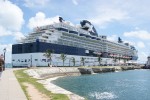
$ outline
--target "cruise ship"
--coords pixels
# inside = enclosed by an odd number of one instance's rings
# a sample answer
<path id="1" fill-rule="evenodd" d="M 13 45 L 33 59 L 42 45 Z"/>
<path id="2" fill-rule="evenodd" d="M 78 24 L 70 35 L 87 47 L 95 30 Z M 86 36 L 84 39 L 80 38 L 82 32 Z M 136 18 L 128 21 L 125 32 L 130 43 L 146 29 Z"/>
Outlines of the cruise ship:
<path id="1" fill-rule="evenodd" d="M 46 66 L 50 63 L 50 59 L 44 56 L 44 55 L 47 50 L 51 50 L 52 52 L 52 60 L 51 64 L 54 66 L 63 66 L 63 62 L 61 58 L 61 54 L 65 54 L 66 58 L 64 62 L 64 66 L 81 66 L 82 65 L 81 61 L 84 57 L 85 66 L 95 66 L 99 65 L 98 57 L 101 57 L 101 63 L 102 65 L 115 64 L 122 63 L 125 58 L 127 61 L 134 60 L 136 61 L 138 58 L 137 51 L 134 46 L 133 46 L 128 43 L 124 43 L 121 39 L 120 37 L 119 37 L 117 42 L 114 42 L 107 40 L 107 36 L 103 35 L 99 35 L 93 25 L 87 20 L 82 20 L 79 25 L 73 25 L 69 22 L 64 20 L 62 17 L 58 17 L 58 21 L 59 22 L 48 25 L 43 26 L 39 26 L 33 29 L 33 32 L 30 33 L 23 39 L 16 44 L 12 45 L 12 61 L 13 67 L 37 66 Z M 75 61 L 75 65 L 74 65 L 72 61 L 73 57 Z"/>

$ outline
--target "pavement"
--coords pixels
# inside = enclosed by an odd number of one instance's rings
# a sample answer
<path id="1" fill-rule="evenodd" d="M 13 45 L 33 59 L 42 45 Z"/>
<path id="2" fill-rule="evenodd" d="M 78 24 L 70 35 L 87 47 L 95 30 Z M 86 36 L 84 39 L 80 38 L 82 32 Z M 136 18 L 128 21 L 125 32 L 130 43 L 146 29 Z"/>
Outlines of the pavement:
<path id="1" fill-rule="evenodd" d="M 13 72 L 14 69 L 10 68 L 7 69 L 6 68 L 4 72 L 3 70 L 2 76 L 0 82 L 0 100 L 27 100 L 27 99 L 22 89 L 21 88 L 21 87 L 16 78 Z"/>

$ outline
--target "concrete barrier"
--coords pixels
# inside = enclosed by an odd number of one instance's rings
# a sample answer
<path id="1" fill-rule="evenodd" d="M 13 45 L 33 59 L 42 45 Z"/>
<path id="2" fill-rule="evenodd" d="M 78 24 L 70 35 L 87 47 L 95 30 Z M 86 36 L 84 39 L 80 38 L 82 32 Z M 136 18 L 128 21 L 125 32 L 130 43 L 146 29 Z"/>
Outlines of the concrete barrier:
<path id="1" fill-rule="evenodd" d="M 102 68 L 102 72 L 114 72 L 115 70 L 115 68 Z"/>
<path id="2" fill-rule="evenodd" d="M 88 74 L 97 73 L 110 72 L 114 72 L 115 70 L 115 68 L 78 68 L 81 74 Z"/>
<path id="3" fill-rule="evenodd" d="M 79 70 L 81 74 L 92 74 L 93 72 L 92 68 L 78 68 L 78 70 Z"/>
<path id="4" fill-rule="evenodd" d="M 132 66 L 122 66 L 121 69 L 124 70 L 133 70 L 135 68 Z"/>
<path id="5" fill-rule="evenodd" d="M 92 68 L 93 72 L 96 73 L 102 73 L 102 68 Z"/>

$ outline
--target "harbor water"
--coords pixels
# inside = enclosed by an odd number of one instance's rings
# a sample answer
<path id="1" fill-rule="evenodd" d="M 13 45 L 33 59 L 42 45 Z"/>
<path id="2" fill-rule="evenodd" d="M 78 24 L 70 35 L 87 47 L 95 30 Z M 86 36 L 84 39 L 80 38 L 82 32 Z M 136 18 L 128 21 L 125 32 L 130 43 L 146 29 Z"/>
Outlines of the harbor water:
<path id="1" fill-rule="evenodd" d="M 129 70 L 131 71 L 126 71 L 110 73 L 105 73 L 89 75 L 73 76 L 66 77 L 60 78 L 52 82 L 55 84 L 65 89 L 84 97 L 88 100 L 150 100 L 150 70 Z"/>

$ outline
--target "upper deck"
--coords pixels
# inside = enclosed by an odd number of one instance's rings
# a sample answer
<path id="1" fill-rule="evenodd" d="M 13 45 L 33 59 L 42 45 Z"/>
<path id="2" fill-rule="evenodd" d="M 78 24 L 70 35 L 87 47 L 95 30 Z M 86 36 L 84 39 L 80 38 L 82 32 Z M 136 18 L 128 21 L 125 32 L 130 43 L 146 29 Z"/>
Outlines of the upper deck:
<path id="1" fill-rule="evenodd" d="M 136 50 L 133 46 L 129 45 L 127 45 L 124 43 L 112 42 L 108 40 L 107 41 L 107 36 L 100 35 L 100 36 L 95 35 L 91 34 L 91 31 L 87 30 L 85 30 L 82 28 L 78 26 L 72 25 L 68 23 L 62 22 L 58 22 L 60 23 L 56 23 L 49 25 L 47 25 L 39 27 L 34 28 L 32 33 L 29 33 L 29 34 L 26 38 L 21 41 L 22 45 L 24 43 L 29 43 L 36 42 L 37 38 L 40 42 L 44 42 L 47 43 L 63 45 L 75 47 L 82 48 L 89 50 L 91 50 L 95 52 L 106 52 L 111 54 L 128 55 L 134 55 L 134 52 L 136 52 Z"/>

